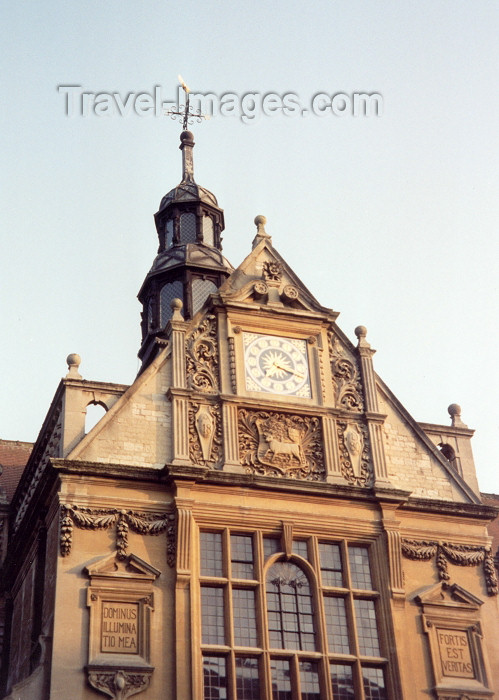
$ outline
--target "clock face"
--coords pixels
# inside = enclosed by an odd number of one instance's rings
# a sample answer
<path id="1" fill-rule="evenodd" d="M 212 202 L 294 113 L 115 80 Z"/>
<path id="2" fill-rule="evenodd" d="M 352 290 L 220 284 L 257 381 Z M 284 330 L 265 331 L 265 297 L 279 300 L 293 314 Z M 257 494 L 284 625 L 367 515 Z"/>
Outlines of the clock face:
<path id="1" fill-rule="evenodd" d="M 244 332 L 243 338 L 245 362 L 246 390 L 310 398 L 311 393 L 306 340 Z"/>

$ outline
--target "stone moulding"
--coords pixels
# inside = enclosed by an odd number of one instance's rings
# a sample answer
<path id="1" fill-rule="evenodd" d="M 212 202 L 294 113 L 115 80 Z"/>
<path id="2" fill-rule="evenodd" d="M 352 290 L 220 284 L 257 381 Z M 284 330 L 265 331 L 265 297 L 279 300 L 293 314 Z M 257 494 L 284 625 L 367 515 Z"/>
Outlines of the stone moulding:
<path id="1" fill-rule="evenodd" d="M 14 532 L 17 531 L 26 512 L 34 492 L 42 477 L 49 463 L 51 457 L 59 456 L 62 431 L 62 403 L 60 400 L 54 410 L 40 443 L 36 445 L 30 458 L 26 469 L 21 480 L 21 496 L 16 504 L 13 528 Z"/>
<path id="2" fill-rule="evenodd" d="M 60 549 L 62 557 L 68 556 L 72 548 L 73 527 L 92 530 L 116 528 L 116 542 L 117 558 L 121 560 L 125 559 L 127 555 L 129 529 L 139 534 L 146 535 L 158 535 L 166 531 L 168 535 L 168 555 L 170 564 L 171 557 L 175 558 L 174 545 L 172 554 L 171 539 L 175 537 L 175 517 L 173 513 L 159 514 L 148 514 L 116 509 L 92 509 L 71 505 L 62 505 L 61 510 Z"/>
<path id="3" fill-rule="evenodd" d="M 208 315 L 202 321 L 186 338 L 186 362 L 187 384 L 188 388 L 205 393 L 217 393 L 219 389 L 219 363 L 216 316 Z"/>
<path id="4" fill-rule="evenodd" d="M 355 357 L 346 351 L 335 333 L 328 332 L 328 344 L 336 407 L 345 409 L 350 411 L 361 412 L 364 410 L 361 379 L 360 372 Z"/>
<path id="5" fill-rule="evenodd" d="M 311 416 L 303 416 L 272 411 L 261 411 L 242 409 L 238 413 L 238 436 L 240 460 L 247 473 L 320 481 L 325 479 L 324 457 L 322 431 L 320 418 Z"/>
<path id="6" fill-rule="evenodd" d="M 152 670 L 144 671 L 129 671 L 121 669 L 95 670 L 88 668 L 88 680 L 91 686 L 100 692 L 105 694 L 116 700 L 124 700 L 147 689 L 149 686 Z"/>
<path id="7" fill-rule="evenodd" d="M 403 555 L 407 558 L 413 560 L 427 561 L 435 557 L 440 581 L 449 581 L 450 577 L 447 566 L 448 562 L 461 566 L 477 566 L 482 563 L 488 596 L 497 595 L 499 591 L 498 580 L 495 570 L 491 547 L 456 544 L 433 541 L 418 541 L 403 539 L 401 544 Z"/>

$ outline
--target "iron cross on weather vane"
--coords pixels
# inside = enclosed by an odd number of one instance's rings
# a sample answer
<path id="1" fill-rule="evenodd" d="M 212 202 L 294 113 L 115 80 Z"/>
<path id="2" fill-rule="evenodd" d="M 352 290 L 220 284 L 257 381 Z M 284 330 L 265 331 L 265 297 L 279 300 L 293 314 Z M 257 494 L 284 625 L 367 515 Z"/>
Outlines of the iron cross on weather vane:
<path id="1" fill-rule="evenodd" d="M 180 74 L 178 76 L 179 83 L 184 91 L 186 97 L 185 100 L 185 105 L 179 105 L 178 109 L 175 107 L 165 112 L 173 119 L 179 118 L 179 121 L 183 121 L 183 129 L 185 132 L 188 128 L 188 125 L 196 121 L 200 122 L 204 119 L 208 119 L 207 115 L 202 114 L 200 110 L 190 110 L 190 100 L 189 96 L 190 90 Z"/>

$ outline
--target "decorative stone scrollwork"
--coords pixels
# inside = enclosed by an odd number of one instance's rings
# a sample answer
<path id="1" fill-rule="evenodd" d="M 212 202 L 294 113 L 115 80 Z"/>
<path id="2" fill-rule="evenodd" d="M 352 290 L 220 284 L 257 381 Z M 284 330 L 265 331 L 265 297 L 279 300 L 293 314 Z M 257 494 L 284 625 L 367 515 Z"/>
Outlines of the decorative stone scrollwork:
<path id="1" fill-rule="evenodd" d="M 447 566 L 448 562 L 461 566 L 477 566 L 483 562 L 483 569 L 488 595 L 498 595 L 499 587 L 490 547 L 466 545 L 432 541 L 417 541 L 402 539 L 402 552 L 405 557 L 414 560 L 429 560 L 436 556 L 436 563 L 440 581 L 446 581 L 450 579 Z"/>
<path id="2" fill-rule="evenodd" d="M 219 464 L 222 456 L 222 434 L 220 413 L 220 409 L 218 405 L 209 405 L 197 403 L 191 403 L 189 406 L 189 455 L 192 462 L 198 465 L 204 465 L 208 463 Z"/>
<path id="3" fill-rule="evenodd" d="M 282 268 L 281 264 L 275 261 L 265 261 L 263 264 L 263 276 L 265 280 L 272 281 L 280 281 L 282 276 Z"/>
<path id="4" fill-rule="evenodd" d="M 370 466 L 369 460 L 368 437 L 367 428 L 359 423 L 351 421 L 338 421 L 337 428 L 340 458 L 340 466 L 342 475 L 349 484 L 357 486 L 369 486 L 372 482 L 372 470 Z"/>
<path id="5" fill-rule="evenodd" d="M 206 393 L 216 393 L 219 388 L 219 359 L 217 337 L 217 327 L 215 315 L 208 315 L 186 338 L 186 359 L 187 381 L 188 388 Z"/>
<path id="6" fill-rule="evenodd" d="M 351 411 L 362 412 L 363 408 L 362 387 L 358 365 L 354 356 L 348 353 L 335 334 L 331 332 L 328 335 L 328 346 L 329 350 L 332 376 L 334 385 L 336 406 Z"/>
<path id="7" fill-rule="evenodd" d="M 172 568 L 175 566 L 177 546 L 177 523 L 175 515 L 171 514 L 168 517 L 168 523 L 166 531 L 167 537 L 167 563 L 170 568 Z"/>
<path id="8" fill-rule="evenodd" d="M 240 459 L 247 472 L 273 476 L 283 476 L 317 481 L 324 480 L 325 475 L 322 434 L 320 419 L 316 417 L 293 415 L 275 412 L 254 411 L 243 409 L 239 411 L 238 426 Z"/>
<path id="9" fill-rule="evenodd" d="M 116 540 L 117 558 L 121 560 L 125 559 L 127 555 L 129 527 L 136 533 L 144 535 L 158 535 L 166 530 L 170 523 L 170 514 L 161 515 L 138 513 L 131 511 L 114 509 L 106 510 L 94 510 L 73 505 L 69 506 L 63 505 L 61 511 L 60 550 L 62 556 L 67 556 L 71 552 L 72 544 L 72 534 L 74 525 L 81 529 L 108 529 L 116 525 Z"/>
<path id="10" fill-rule="evenodd" d="M 282 297 L 286 300 L 290 302 L 297 300 L 299 296 L 299 290 L 295 286 L 291 285 L 285 285 L 282 291 Z"/>
<path id="11" fill-rule="evenodd" d="M 89 683 L 97 690 L 109 696 L 115 700 L 124 700 L 147 689 L 150 683 L 151 671 L 145 672 L 118 670 L 110 670 L 89 671 L 88 676 Z"/>
<path id="12" fill-rule="evenodd" d="M 235 341 L 233 336 L 229 336 L 228 340 L 229 352 L 229 368 L 230 372 L 231 386 L 233 393 L 237 393 L 236 368 L 236 364 Z M 236 332 L 236 329 L 233 330 Z"/>

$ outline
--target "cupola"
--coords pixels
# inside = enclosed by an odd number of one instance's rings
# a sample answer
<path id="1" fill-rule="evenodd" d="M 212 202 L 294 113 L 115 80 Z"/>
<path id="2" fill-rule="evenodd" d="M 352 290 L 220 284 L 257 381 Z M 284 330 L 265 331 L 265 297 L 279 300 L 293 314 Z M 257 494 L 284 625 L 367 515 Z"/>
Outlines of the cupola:
<path id="1" fill-rule="evenodd" d="M 215 195 L 195 182 L 193 159 L 194 137 L 191 131 L 185 130 L 180 135 L 180 149 L 182 153 L 182 181 L 162 198 L 155 220 L 159 243 L 158 253 L 138 295 L 143 307 L 141 324 L 142 340 L 139 356 L 145 367 L 156 354 L 154 349 L 164 336 L 164 329 L 172 314 L 171 303 L 174 298 L 180 298 L 183 303 L 184 319 L 189 320 L 200 310 L 210 293 L 215 292 L 234 269 L 222 254 L 221 235 L 224 228 L 224 216 Z"/>

